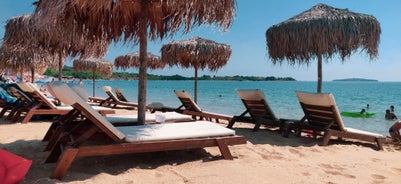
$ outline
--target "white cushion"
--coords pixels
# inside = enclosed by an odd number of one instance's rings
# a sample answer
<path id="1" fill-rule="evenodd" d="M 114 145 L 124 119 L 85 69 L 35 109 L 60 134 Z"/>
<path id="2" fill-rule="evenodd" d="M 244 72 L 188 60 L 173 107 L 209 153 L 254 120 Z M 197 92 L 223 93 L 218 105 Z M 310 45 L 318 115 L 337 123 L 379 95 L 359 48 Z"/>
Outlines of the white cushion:
<path id="1" fill-rule="evenodd" d="M 128 142 L 152 141 L 169 140 L 179 139 L 194 138 L 199 138 L 221 136 L 226 136 L 235 135 L 235 131 L 221 126 L 211 122 L 205 121 L 198 121 L 194 122 L 172 123 L 155 124 L 149 125 L 128 126 L 116 127 L 126 135 L 125 140 Z"/>

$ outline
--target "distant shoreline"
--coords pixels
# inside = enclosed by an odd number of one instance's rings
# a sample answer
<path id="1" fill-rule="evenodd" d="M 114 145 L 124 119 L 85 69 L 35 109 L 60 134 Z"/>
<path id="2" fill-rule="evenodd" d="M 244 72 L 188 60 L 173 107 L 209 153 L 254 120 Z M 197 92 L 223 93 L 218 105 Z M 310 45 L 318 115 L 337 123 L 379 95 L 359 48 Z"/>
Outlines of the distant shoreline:
<path id="1" fill-rule="evenodd" d="M 377 82 L 379 81 L 375 79 L 371 79 L 357 78 L 347 78 L 343 79 L 336 79 L 332 81 L 356 81 L 371 82 Z"/>

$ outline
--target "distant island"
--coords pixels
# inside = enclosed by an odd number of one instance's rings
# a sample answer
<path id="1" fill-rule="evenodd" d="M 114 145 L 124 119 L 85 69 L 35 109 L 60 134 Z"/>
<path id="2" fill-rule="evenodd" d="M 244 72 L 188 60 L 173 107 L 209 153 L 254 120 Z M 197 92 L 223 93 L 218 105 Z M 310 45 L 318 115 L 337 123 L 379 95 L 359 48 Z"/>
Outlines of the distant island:
<path id="1" fill-rule="evenodd" d="M 332 81 L 357 81 L 372 82 L 378 82 L 378 80 L 372 79 L 355 78 L 347 78 L 343 79 L 336 79 Z"/>

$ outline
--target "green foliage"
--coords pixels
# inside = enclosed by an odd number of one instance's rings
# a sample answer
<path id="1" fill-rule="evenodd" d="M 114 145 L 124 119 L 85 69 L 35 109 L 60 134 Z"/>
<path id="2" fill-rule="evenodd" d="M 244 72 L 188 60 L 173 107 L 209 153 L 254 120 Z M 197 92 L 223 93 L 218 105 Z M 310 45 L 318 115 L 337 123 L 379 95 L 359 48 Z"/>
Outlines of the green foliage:
<path id="1" fill-rule="evenodd" d="M 216 76 L 205 75 L 198 77 L 198 80 L 215 80 L 238 81 L 297 81 L 291 77 L 277 77 L 271 76 L 267 77 L 249 76 L 241 76 L 237 75 L 233 76 Z M 62 69 L 63 76 L 84 79 L 92 79 L 94 74 L 90 71 L 86 72 L 73 72 L 72 67 L 66 66 Z M 169 76 L 159 75 L 147 74 L 147 79 L 150 80 L 193 80 L 195 77 L 186 77 L 179 75 L 175 75 Z M 111 78 L 118 80 L 138 80 L 139 74 L 135 73 L 121 72 L 113 72 Z M 58 77 L 58 71 L 50 67 L 49 67 L 44 74 L 45 75 L 54 77 Z M 102 77 L 97 71 L 95 74 L 95 79 L 108 79 Z"/>

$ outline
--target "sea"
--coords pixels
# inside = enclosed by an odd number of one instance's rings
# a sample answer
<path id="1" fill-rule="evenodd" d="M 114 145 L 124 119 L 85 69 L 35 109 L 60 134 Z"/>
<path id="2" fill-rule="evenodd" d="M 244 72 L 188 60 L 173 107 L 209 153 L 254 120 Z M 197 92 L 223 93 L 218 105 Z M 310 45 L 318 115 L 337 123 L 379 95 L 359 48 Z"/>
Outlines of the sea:
<path id="1" fill-rule="evenodd" d="M 270 106 L 275 114 L 278 118 L 299 119 L 303 118 L 303 113 L 294 91 L 316 92 L 317 85 L 317 81 L 212 81 L 202 80 L 198 82 L 198 104 L 204 111 L 220 113 L 230 115 L 239 115 L 246 109 L 236 92 L 237 89 L 259 89 L 263 91 Z M 401 82 L 345 81 L 328 81 L 323 83 L 322 88 L 322 92 L 327 93 L 332 93 L 335 98 L 339 111 L 359 112 L 364 108 L 369 112 L 377 113 L 373 118 L 362 118 L 342 117 L 346 127 L 350 127 L 388 135 L 388 130 L 395 120 L 385 120 L 385 110 L 390 108 L 391 105 L 395 106 L 395 114 L 401 118 Z M 170 107 L 178 107 L 180 102 L 173 92 L 175 90 L 184 90 L 193 96 L 194 88 L 194 81 L 190 80 L 177 81 L 151 80 L 147 80 L 147 103 L 159 102 Z M 126 98 L 130 101 L 137 102 L 138 90 L 138 80 L 96 80 L 94 88 L 92 80 L 84 80 L 84 86 L 91 97 L 95 91 L 95 96 L 103 97 L 107 96 L 102 89 L 103 86 L 110 86 L 114 88 L 120 88 Z"/>

